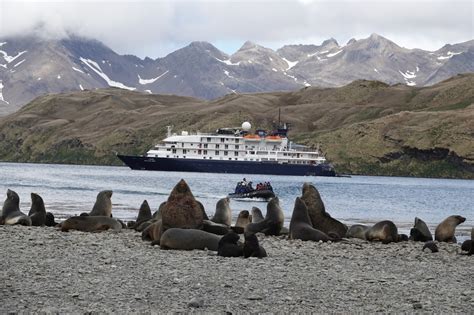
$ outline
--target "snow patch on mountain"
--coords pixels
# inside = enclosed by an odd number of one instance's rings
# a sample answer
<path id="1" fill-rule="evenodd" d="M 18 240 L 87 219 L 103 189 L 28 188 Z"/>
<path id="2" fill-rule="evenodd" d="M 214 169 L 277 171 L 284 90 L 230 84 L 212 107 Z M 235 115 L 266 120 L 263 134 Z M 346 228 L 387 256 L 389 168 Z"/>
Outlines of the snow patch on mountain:
<path id="1" fill-rule="evenodd" d="M 288 70 L 292 68 L 297 65 L 299 61 L 292 62 L 285 58 L 281 58 L 288 64 L 288 68 L 285 70 Z"/>
<path id="2" fill-rule="evenodd" d="M 327 54 L 326 56 L 330 58 L 331 57 L 333 57 L 337 55 L 343 51 L 344 50 L 340 50 L 334 53 Z"/>
<path id="3" fill-rule="evenodd" d="M 236 63 L 232 63 L 230 60 L 230 59 L 225 60 L 221 60 L 215 57 L 214 57 L 216 60 L 227 65 L 235 66 L 239 66 L 240 65 L 240 61 Z"/>
<path id="4" fill-rule="evenodd" d="M 155 78 L 149 79 L 142 79 L 139 74 L 138 76 L 140 85 L 144 85 L 153 83 L 165 75 L 170 71 L 168 70 L 162 74 Z"/>
<path id="5" fill-rule="evenodd" d="M 399 70 L 399 72 L 403 77 L 405 81 L 406 85 L 411 86 L 415 86 L 416 84 L 416 82 L 411 79 L 415 79 L 417 77 L 416 73 L 419 71 L 419 67 L 417 66 L 415 70 L 416 71 L 411 71 L 407 70 L 404 72 L 403 72 Z"/>
<path id="6" fill-rule="evenodd" d="M 24 59 L 14 65 L 14 68 L 22 64 L 26 59 Z"/>
<path id="7" fill-rule="evenodd" d="M 80 60 L 96 73 L 98 75 L 103 79 L 106 81 L 109 86 L 114 87 L 130 90 L 134 90 L 137 88 L 129 87 L 127 86 L 122 83 L 111 80 L 102 70 L 100 67 L 95 61 L 81 57 L 80 56 Z"/>
<path id="8" fill-rule="evenodd" d="M 84 89 L 82 85 L 80 84 L 79 83 L 79 87 L 82 92 Z"/>
<path id="9" fill-rule="evenodd" d="M 4 86 L 1 80 L 0 82 L 0 101 L 2 101 L 7 104 L 9 104 L 9 102 L 4 99 L 3 94 L 3 88 Z"/>
<path id="10" fill-rule="evenodd" d="M 15 56 L 10 56 L 5 52 L 1 50 L 0 49 L 0 54 L 4 55 L 3 56 L 3 57 L 7 63 L 11 63 L 12 62 L 16 59 L 28 51 L 24 51 L 20 52 Z"/>
<path id="11" fill-rule="evenodd" d="M 152 94 L 152 91 L 147 89 L 147 90 L 144 91 L 148 93 L 151 94 Z"/>
<path id="12" fill-rule="evenodd" d="M 79 72 L 83 74 L 85 73 L 81 70 L 77 68 L 73 67 L 72 68 L 73 70 L 77 72 Z"/>
<path id="13" fill-rule="evenodd" d="M 449 59 L 455 55 L 458 55 L 463 53 L 461 52 L 456 53 L 454 52 L 448 51 L 446 56 L 441 56 L 437 57 L 438 60 L 442 60 Z"/>

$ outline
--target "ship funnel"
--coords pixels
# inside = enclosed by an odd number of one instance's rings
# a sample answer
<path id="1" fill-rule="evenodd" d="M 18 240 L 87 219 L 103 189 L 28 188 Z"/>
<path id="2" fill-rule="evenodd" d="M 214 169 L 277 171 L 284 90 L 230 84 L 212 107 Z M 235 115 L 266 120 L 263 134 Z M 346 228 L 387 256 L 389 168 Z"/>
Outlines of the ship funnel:
<path id="1" fill-rule="evenodd" d="M 248 122 L 243 122 L 241 128 L 242 126 L 242 130 L 247 131 L 249 131 L 251 128 L 251 124 Z"/>

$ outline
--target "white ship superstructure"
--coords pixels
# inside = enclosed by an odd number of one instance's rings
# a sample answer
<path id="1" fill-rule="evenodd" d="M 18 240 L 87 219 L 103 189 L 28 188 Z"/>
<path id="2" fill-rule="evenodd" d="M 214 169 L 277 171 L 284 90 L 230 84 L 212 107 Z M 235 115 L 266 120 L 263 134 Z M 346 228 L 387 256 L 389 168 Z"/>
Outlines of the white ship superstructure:
<path id="1" fill-rule="evenodd" d="M 172 128 L 168 127 L 168 136 L 163 141 L 147 152 L 147 157 L 156 158 L 188 159 L 207 160 L 218 160 L 256 162 L 286 164 L 305 164 L 316 165 L 327 162 L 325 158 L 318 150 L 311 150 L 307 147 L 294 144 L 287 139 L 286 134 L 286 128 L 283 128 L 284 132 L 267 134 L 264 130 L 258 130 L 254 133 L 249 132 L 251 125 L 246 122 L 242 124 L 242 128 L 225 128 L 217 130 L 215 134 L 199 133 L 199 132 L 192 134 L 186 131 L 182 131 L 179 135 L 170 133 Z"/>

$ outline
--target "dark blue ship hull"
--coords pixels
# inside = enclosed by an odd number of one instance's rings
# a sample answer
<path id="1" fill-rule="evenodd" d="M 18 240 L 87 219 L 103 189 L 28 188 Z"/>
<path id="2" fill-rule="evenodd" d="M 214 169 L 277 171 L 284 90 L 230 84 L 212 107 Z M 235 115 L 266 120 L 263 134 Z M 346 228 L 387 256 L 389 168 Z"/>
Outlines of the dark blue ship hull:
<path id="1" fill-rule="evenodd" d="M 153 157 L 117 155 L 126 165 L 135 170 L 175 171 L 180 172 L 197 172 L 220 173 L 247 174 L 284 175 L 307 176 L 336 176 L 334 168 L 328 164 L 311 165 L 297 164 L 281 164 L 269 162 L 257 162 L 226 160 L 213 160 L 191 159 L 159 158 Z"/>

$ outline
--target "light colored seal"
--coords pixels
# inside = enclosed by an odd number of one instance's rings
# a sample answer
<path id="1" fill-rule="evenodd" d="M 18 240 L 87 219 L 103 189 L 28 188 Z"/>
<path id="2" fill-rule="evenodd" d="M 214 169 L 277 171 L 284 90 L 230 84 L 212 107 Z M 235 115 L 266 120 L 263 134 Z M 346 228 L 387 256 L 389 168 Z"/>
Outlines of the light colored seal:
<path id="1" fill-rule="evenodd" d="M 360 224 L 354 224 L 347 230 L 346 235 L 347 238 L 356 238 L 365 240 L 366 238 L 365 234 L 369 228 L 368 226 Z"/>
<path id="2" fill-rule="evenodd" d="M 367 230 L 365 236 L 367 241 L 380 241 L 385 244 L 392 242 L 397 242 L 399 238 L 397 226 L 393 222 L 388 220 L 384 220 L 377 223 Z"/>
<path id="3" fill-rule="evenodd" d="M 220 236 L 200 230 L 194 229 L 190 229 L 170 228 L 163 232 L 161 236 L 160 247 L 163 249 L 192 250 L 197 249 L 203 250 L 207 248 L 208 250 L 217 251 L 218 249 L 218 244 L 222 236 Z"/>
<path id="4" fill-rule="evenodd" d="M 417 217 L 415 217 L 414 227 L 410 230 L 410 238 L 408 239 L 415 241 L 419 241 L 423 242 L 432 241 L 433 239 L 431 232 L 430 232 L 428 227 L 425 222 L 421 219 Z"/>
<path id="5" fill-rule="evenodd" d="M 44 226 L 46 221 L 46 212 L 43 200 L 39 195 L 35 193 L 31 193 L 31 198 L 32 204 L 29 212 L 28 215 L 30 217 L 33 226 Z"/>
<path id="6" fill-rule="evenodd" d="M 251 223 L 246 226 L 245 230 L 245 234 L 254 234 L 258 232 L 262 232 L 268 235 L 280 235 L 284 222 L 284 215 L 283 211 L 280 206 L 278 197 L 273 197 L 267 204 L 267 212 L 264 220 L 257 223 Z"/>
<path id="7" fill-rule="evenodd" d="M 300 197 L 296 197 L 295 204 L 290 223 L 289 230 L 289 235 L 290 239 L 297 239 L 305 241 L 321 241 L 325 242 L 333 239 L 326 234 L 312 227 L 310 217 L 309 217 L 306 205 Z"/>
<path id="8" fill-rule="evenodd" d="M 7 197 L 3 205 L 1 214 L 0 215 L 0 224 L 11 225 L 19 224 L 20 225 L 31 226 L 32 223 L 30 217 L 21 212 L 19 206 L 20 200 L 18 194 L 14 191 L 7 189 Z"/>
<path id="9" fill-rule="evenodd" d="M 452 215 L 443 220 L 437 227 L 435 231 L 435 239 L 440 242 L 451 242 L 456 243 L 456 237 L 454 236 L 456 227 L 467 219 L 459 215 Z"/>
<path id="10" fill-rule="evenodd" d="M 113 192 L 110 190 L 106 190 L 99 192 L 97 196 L 96 201 L 91 212 L 88 214 L 91 216 L 102 216 L 111 217 L 112 213 L 112 204 L 111 199 Z"/>
<path id="11" fill-rule="evenodd" d="M 216 205 L 216 210 L 214 215 L 211 220 L 212 222 L 226 225 L 230 227 L 232 223 L 232 211 L 229 205 L 230 203 L 230 199 L 226 197 L 219 200 Z"/>
<path id="12" fill-rule="evenodd" d="M 242 229 L 242 231 L 244 230 L 247 225 L 251 223 L 251 218 L 250 214 L 248 210 L 241 210 L 236 221 L 235 227 Z"/>
<path id="13" fill-rule="evenodd" d="M 326 212 L 325 206 L 317 189 L 312 184 L 308 183 L 304 183 L 303 187 L 302 198 L 306 205 L 308 210 L 308 214 L 311 220 L 312 226 L 316 229 L 321 231 L 329 235 L 333 233 L 337 234 L 340 239 L 345 236 L 348 229 L 346 225 L 336 219 L 332 218 L 328 212 Z"/>
<path id="14" fill-rule="evenodd" d="M 251 212 L 251 216 L 252 220 L 251 221 L 252 223 L 256 223 L 260 222 L 264 220 L 264 217 L 261 211 L 258 207 L 252 207 Z"/>
<path id="15" fill-rule="evenodd" d="M 61 223 L 61 231 L 66 232 L 70 230 L 76 230 L 86 232 L 98 232 L 107 230 L 111 229 L 119 232 L 122 228 L 122 224 L 116 219 L 104 216 L 75 216 L 69 218 Z"/>

